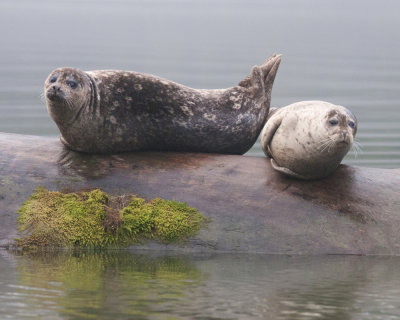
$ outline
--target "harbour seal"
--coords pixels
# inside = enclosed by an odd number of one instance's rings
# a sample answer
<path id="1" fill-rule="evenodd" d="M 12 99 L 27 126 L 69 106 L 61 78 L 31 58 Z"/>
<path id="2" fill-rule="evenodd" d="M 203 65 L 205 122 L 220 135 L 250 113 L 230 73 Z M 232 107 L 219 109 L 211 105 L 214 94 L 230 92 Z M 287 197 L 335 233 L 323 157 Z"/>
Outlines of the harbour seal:
<path id="1" fill-rule="evenodd" d="M 243 80 L 236 86 L 226 89 L 207 90 L 190 88 L 180 84 L 148 74 L 127 71 L 103 70 L 84 72 L 74 68 L 59 68 L 52 71 L 45 82 L 44 88 L 48 112 L 57 125 L 61 133 L 61 141 L 68 147 L 73 150 L 91 153 L 112 153 L 143 150 L 183 151 L 234 154 L 243 154 L 254 144 L 260 133 L 268 115 L 273 84 L 281 59 L 281 55 L 273 55 L 262 65 L 253 67 L 250 75 Z"/>
<path id="2" fill-rule="evenodd" d="M 261 142 L 264 153 L 271 158 L 271 163 L 274 169 L 287 175 L 301 179 L 317 179 L 325 177 L 332 173 L 338 166 L 353 144 L 357 130 L 357 119 L 349 110 L 344 107 L 321 101 L 305 101 L 295 103 L 279 109 L 271 108 L 269 116 L 261 134 Z"/>

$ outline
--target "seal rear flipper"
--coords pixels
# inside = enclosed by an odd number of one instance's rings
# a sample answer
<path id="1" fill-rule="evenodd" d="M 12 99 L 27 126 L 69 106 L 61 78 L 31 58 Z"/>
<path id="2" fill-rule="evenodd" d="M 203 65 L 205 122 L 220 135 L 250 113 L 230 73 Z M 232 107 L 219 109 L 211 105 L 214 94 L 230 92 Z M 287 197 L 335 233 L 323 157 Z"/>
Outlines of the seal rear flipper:
<path id="1" fill-rule="evenodd" d="M 279 109 L 275 107 L 270 107 L 269 114 L 268 112 L 267 122 Z"/>
<path id="2" fill-rule="evenodd" d="M 263 151 L 267 157 L 272 157 L 269 146 L 275 133 L 281 124 L 282 120 L 282 117 L 277 117 L 274 119 L 270 120 L 266 122 L 263 129 L 262 128 L 261 137 L 261 144 Z M 275 113 L 276 110 L 271 110 L 272 113 Z"/>
<path id="3" fill-rule="evenodd" d="M 262 88 L 264 92 L 267 106 L 269 107 L 271 98 L 272 87 L 274 82 L 281 59 L 281 55 L 274 54 L 267 59 L 261 66 L 256 66 L 252 68 L 251 74 L 239 83 L 238 85 L 247 88 L 253 88 L 257 91 Z"/>
<path id="4" fill-rule="evenodd" d="M 263 76 L 264 88 L 268 106 L 270 105 L 272 88 L 280 63 L 281 59 L 281 55 L 272 55 L 272 56 L 267 59 L 267 60 L 260 68 L 262 72 Z"/>
<path id="5" fill-rule="evenodd" d="M 308 178 L 299 174 L 296 173 L 289 169 L 288 168 L 279 166 L 273 158 L 271 158 L 271 164 L 273 168 L 277 171 L 294 178 L 304 180 L 308 180 L 311 178 Z"/>

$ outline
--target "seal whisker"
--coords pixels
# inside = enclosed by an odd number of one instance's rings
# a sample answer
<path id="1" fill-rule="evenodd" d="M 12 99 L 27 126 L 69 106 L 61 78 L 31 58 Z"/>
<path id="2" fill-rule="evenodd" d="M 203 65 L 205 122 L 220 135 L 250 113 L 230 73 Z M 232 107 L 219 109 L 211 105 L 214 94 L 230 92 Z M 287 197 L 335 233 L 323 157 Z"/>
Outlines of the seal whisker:
<path id="1" fill-rule="evenodd" d="M 45 93 L 46 92 L 41 92 L 39 95 L 39 97 L 42 102 L 46 102 Z"/>
<path id="2" fill-rule="evenodd" d="M 330 152 L 331 144 L 335 142 L 329 137 L 327 139 L 323 140 L 320 146 L 319 147 L 321 153 L 328 149 L 328 152 Z"/>
<path id="3" fill-rule="evenodd" d="M 326 145 L 319 151 L 322 153 L 329 148 L 330 144 L 330 142 L 326 143 Z"/>
<path id="4" fill-rule="evenodd" d="M 333 148 L 334 148 L 337 143 L 337 141 L 333 140 L 332 141 L 328 150 L 328 152 L 331 152 Z"/>
<path id="5" fill-rule="evenodd" d="M 325 147 L 321 149 L 320 152 L 322 153 L 323 152 L 328 148 L 329 148 L 330 143 L 329 142 L 324 146 Z"/>
<path id="6" fill-rule="evenodd" d="M 331 147 L 332 143 L 332 142 L 330 139 L 326 144 L 323 150 L 321 151 L 325 151 L 330 152 Z"/>
<path id="7" fill-rule="evenodd" d="M 320 141 L 319 146 L 317 147 L 322 147 L 329 143 L 331 139 L 329 138 L 330 137 L 326 138 Z"/>
<path id="8" fill-rule="evenodd" d="M 359 154 L 363 152 L 361 143 L 355 140 L 354 140 L 351 150 L 353 152 L 354 156 L 354 158 L 357 158 Z"/>

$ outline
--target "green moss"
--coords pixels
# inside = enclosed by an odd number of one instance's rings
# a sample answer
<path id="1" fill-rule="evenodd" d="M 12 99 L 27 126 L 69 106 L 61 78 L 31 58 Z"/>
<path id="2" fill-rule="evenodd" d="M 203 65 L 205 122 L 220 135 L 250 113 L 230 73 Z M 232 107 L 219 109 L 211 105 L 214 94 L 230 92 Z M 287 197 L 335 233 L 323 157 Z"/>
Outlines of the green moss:
<path id="1" fill-rule="evenodd" d="M 171 242 L 179 240 L 183 237 L 187 237 L 196 234 L 205 218 L 195 209 L 190 207 L 186 204 L 173 201 L 168 201 L 158 198 L 148 202 L 140 198 L 133 198 L 130 202 L 128 206 L 122 209 L 122 230 L 126 231 L 128 235 L 145 235 L 149 238 L 157 239 L 164 242 Z"/>
<path id="2" fill-rule="evenodd" d="M 167 243 L 183 240 L 195 234 L 205 221 L 205 217 L 195 209 L 179 202 L 163 200 L 158 198 L 148 202 L 144 199 L 132 196 L 111 197 L 99 189 L 74 193 L 64 193 L 38 188 L 23 205 L 19 211 L 18 223 L 22 237 L 17 240 L 19 246 L 24 248 L 39 247 L 73 247 L 78 246 L 95 248 L 100 247 L 128 245 L 146 239 L 152 239 Z"/>

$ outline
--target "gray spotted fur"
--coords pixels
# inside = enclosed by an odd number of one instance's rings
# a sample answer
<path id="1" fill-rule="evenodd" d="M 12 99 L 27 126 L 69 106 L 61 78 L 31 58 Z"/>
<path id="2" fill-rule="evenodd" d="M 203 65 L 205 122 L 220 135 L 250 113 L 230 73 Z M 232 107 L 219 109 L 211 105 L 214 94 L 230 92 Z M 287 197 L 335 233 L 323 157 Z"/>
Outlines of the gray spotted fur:
<path id="1" fill-rule="evenodd" d="M 280 55 L 273 55 L 263 65 L 253 67 L 250 75 L 233 88 L 215 90 L 195 89 L 151 75 L 135 72 L 105 70 L 84 72 L 73 68 L 60 68 L 53 71 L 45 82 L 45 90 L 48 111 L 60 129 L 62 142 L 74 150 L 92 153 L 110 153 L 143 150 L 183 151 L 234 154 L 243 154 L 254 144 L 262 129 L 267 117 L 270 104 L 272 87 L 280 61 Z M 78 89 L 72 89 L 66 85 L 68 78 L 78 82 Z"/>

